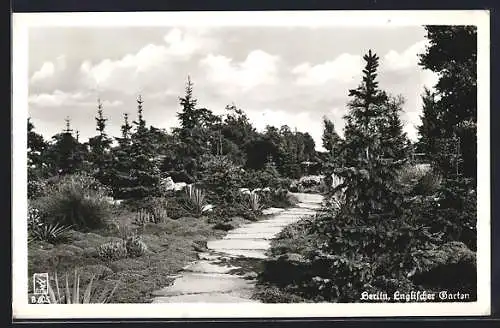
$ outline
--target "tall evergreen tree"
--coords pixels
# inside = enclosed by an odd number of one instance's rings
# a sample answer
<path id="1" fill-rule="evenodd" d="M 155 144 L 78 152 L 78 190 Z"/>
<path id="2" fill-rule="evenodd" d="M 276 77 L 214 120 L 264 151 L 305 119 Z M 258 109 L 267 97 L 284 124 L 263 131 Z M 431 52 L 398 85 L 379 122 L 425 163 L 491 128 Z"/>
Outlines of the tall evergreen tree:
<path id="1" fill-rule="evenodd" d="M 408 158 L 410 153 L 410 145 L 406 134 L 403 130 L 403 125 L 400 118 L 400 114 L 402 111 L 402 107 L 405 101 L 401 95 L 396 97 L 390 97 L 385 105 L 385 110 L 382 114 L 382 119 L 378 121 L 380 125 L 379 129 L 381 137 L 381 148 L 384 152 L 381 157 L 391 161 L 402 161 Z"/>
<path id="2" fill-rule="evenodd" d="M 437 154 L 448 145 L 454 143 L 454 139 L 459 140 L 460 156 L 464 161 L 459 171 L 467 177 L 476 180 L 477 160 L 476 129 L 477 119 L 477 28 L 473 26 L 426 26 L 427 35 L 430 45 L 420 57 L 420 65 L 438 74 L 440 78 L 435 87 L 438 100 L 434 103 L 438 114 L 439 125 L 441 129 L 439 143 Z M 444 163 L 443 171 L 449 166 Z"/>
<path id="3" fill-rule="evenodd" d="M 110 171 L 111 159 L 110 150 L 112 141 L 105 131 L 106 127 L 106 123 L 108 119 L 104 117 L 103 110 L 103 106 L 99 98 L 98 101 L 98 105 L 97 116 L 95 117 L 96 123 L 96 130 L 99 135 L 90 138 L 88 142 L 90 149 L 90 160 L 92 164 L 94 176 L 102 183 L 106 185 L 110 185 L 109 169 Z"/>
<path id="4" fill-rule="evenodd" d="M 343 145 L 342 161 L 347 167 L 335 170 L 335 172 L 343 178 L 344 182 L 339 188 L 345 188 L 345 195 L 348 203 L 347 208 L 353 217 L 362 221 L 370 218 L 395 214 L 402 199 L 402 195 L 395 189 L 395 179 L 397 168 L 402 165 L 402 161 L 395 160 L 389 161 L 384 160 L 383 156 L 393 151 L 394 144 L 387 142 L 394 140 L 385 134 L 390 126 L 388 121 L 396 119 L 389 114 L 396 115 L 397 111 L 390 109 L 389 98 L 385 92 L 379 89 L 377 80 L 378 56 L 370 51 L 363 57 L 366 63 L 361 84 L 358 88 L 349 91 L 349 96 L 353 98 L 348 104 L 350 112 L 346 115 L 345 138 Z"/>
<path id="5" fill-rule="evenodd" d="M 417 146 L 419 151 L 425 154 L 428 159 L 432 159 L 438 152 L 437 142 L 442 136 L 440 120 L 439 114 L 439 110 L 436 103 L 435 94 L 431 92 L 428 88 L 425 88 L 422 97 L 422 101 L 423 105 L 421 119 L 421 124 L 418 128 L 419 139 Z"/>
<path id="6" fill-rule="evenodd" d="M 198 115 L 196 107 L 197 103 L 197 99 L 193 95 L 193 84 L 191 80 L 190 76 L 188 76 L 187 81 L 185 88 L 185 93 L 184 97 L 179 98 L 182 108 L 181 112 L 177 113 L 181 126 L 182 135 L 188 132 L 195 127 L 198 122 Z"/>
<path id="7" fill-rule="evenodd" d="M 141 198 L 155 195 L 159 192 L 160 176 L 160 171 L 156 162 L 156 158 L 155 149 L 149 131 L 146 127 L 146 122 L 143 117 L 143 100 L 140 94 L 137 100 L 137 120 L 133 122 L 136 128 L 131 137 L 131 141 L 128 147 L 131 163 L 130 172 L 131 184 L 124 189 L 126 198 Z"/>
<path id="8" fill-rule="evenodd" d="M 83 147 L 76 139 L 73 135 L 73 131 L 71 128 L 71 123 L 69 118 L 65 118 L 66 128 L 60 133 L 52 137 L 52 143 L 49 147 L 48 152 L 48 156 L 51 161 L 53 174 L 69 174 L 77 172 L 82 168 L 85 155 Z"/>
<path id="9" fill-rule="evenodd" d="M 118 145 L 111 150 L 113 161 L 111 173 L 111 187 L 113 192 L 113 196 L 117 199 L 121 199 L 129 197 L 128 190 L 133 186 L 134 182 L 130 174 L 133 167 L 133 163 L 130 157 L 131 139 L 131 132 L 133 127 L 129 124 L 128 113 L 123 113 L 123 123 L 121 126 L 121 137 L 116 138 Z"/>

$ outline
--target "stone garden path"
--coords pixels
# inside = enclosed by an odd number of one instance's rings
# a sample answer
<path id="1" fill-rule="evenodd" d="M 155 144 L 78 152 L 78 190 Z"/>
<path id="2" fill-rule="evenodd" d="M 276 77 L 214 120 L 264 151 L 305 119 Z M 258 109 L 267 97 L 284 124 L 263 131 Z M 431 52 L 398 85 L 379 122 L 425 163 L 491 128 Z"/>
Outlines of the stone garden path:
<path id="1" fill-rule="evenodd" d="M 252 267 L 262 262 L 266 257 L 265 252 L 270 246 L 271 239 L 275 236 L 286 226 L 299 220 L 305 216 L 313 214 L 321 206 L 322 196 L 314 194 L 293 194 L 298 198 L 299 202 L 296 206 L 288 209 L 269 209 L 263 212 L 268 218 L 242 226 L 229 232 L 223 239 L 211 241 L 207 243 L 208 252 L 198 254 L 199 260 L 189 264 L 175 277 L 173 284 L 154 293 L 153 303 L 187 303 L 191 302 L 216 303 L 259 302 L 251 299 L 256 274 L 252 271 Z"/>

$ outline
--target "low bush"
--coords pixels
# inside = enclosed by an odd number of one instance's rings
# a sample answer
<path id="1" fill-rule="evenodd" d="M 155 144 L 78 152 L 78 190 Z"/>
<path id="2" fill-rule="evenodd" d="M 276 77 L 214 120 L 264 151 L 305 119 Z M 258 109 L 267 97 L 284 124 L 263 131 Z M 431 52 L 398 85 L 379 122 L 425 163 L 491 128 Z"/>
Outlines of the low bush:
<path id="1" fill-rule="evenodd" d="M 125 241 L 125 245 L 128 257 L 139 257 L 145 254 L 147 250 L 147 247 L 140 237 L 136 236 L 129 236 Z"/>
<path id="2" fill-rule="evenodd" d="M 253 297 L 262 301 L 265 303 L 306 303 L 311 301 L 299 296 L 291 293 L 284 290 L 271 285 L 261 285 L 254 294 Z"/>
<path id="3" fill-rule="evenodd" d="M 110 242 L 100 245 L 97 250 L 99 258 L 103 261 L 107 263 L 123 258 L 127 257 L 128 254 L 126 245 L 124 241 L 120 240 L 121 241 Z"/>
<path id="4" fill-rule="evenodd" d="M 111 216 L 111 205 L 106 201 L 105 197 L 109 195 L 108 190 L 93 178 L 84 174 L 76 174 L 62 177 L 49 187 L 48 186 L 44 196 L 39 198 L 34 201 L 34 205 L 40 212 L 41 219 L 48 223 L 58 224 L 68 226 L 70 225 L 78 229 L 93 229 L 103 227 Z"/>

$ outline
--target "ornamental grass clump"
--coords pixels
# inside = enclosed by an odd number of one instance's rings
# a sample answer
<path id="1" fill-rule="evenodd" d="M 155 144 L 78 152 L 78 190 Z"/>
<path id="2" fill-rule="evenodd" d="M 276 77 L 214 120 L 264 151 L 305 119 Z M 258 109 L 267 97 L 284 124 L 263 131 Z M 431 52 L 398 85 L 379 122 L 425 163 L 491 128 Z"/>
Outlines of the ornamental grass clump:
<path id="1" fill-rule="evenodd" d="M 127 253 L 128 254 L 126 245 L 124 241 L 120 240 L 121 241 L 114 241 L 103 244 L 99 246 L 98 251 L 98 257 L 102 260 L 106 262 L 110 262 L 127 257 Z"/>
<path id="2" fill-rule="evenodd" d="M 40 212 L 41 217 L 48 223 L 67 226 L 71 225 L 76 229 L 84 230 L 101 228 L 106 225 L 111 214 L 111 205 L 106 200 L 106 196 L 109 196 L 109 190 L 92 177 L 84 174 L 75 174 L 62 177 L 54 184 L 47 188 L 45 196 L 36 199 L 35 203 Z"/>

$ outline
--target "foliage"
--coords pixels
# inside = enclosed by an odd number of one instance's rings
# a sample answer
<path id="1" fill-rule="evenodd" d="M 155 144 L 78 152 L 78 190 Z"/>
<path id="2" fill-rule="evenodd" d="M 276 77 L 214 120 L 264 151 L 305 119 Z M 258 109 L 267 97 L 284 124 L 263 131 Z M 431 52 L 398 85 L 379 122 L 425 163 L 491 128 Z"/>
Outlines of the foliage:
<path id="1" fill-rule="evenodd" d="M 93 172 L 94 176 L 103 184 L 108 185 L 112 182 L 109 175 L 112 163 L 112 158 L 110 152 L 112 141 L 105 131 L 106 123 L 108 119 L 104 117 L 102 103 L 98 98 L 98 105 L 97 116 L 95 117 L 96 123 L 96 130 L 99 134 L 89 139 L 88 143 L 90 150 L 88 155 L 89 159 L 92 164 Z"/>
<path id="2" fill-rule="evenodd" d="M 242 173 L 241 168 L 236 165 L 226 156 L 218 156 L 208 155 L 203 157 L 201 173 L 199 179 L 199 184 L 203 189 L 207 191 L 207 201 L 217 206 L 224 204 L 232 204 L 240 201 L 240 196 L 238 191 L 242 184 Z"/>
<path id="3" fill-rule="evenodd" d="M 39 198 L 34 202 L 40 213 L 42 219 L 49 223 L 57 223 L 63 225 L 70 225 L 75 228 L 86 229 L 92 229 L 104 226 L 110 215 L 110 204 L 104 199 L 109 193 L 108 189 L 103 186 L 95 179 L 85 174 L 76 174 L 63 176 L 53 184 L 48 186 L 44 196 Z"/>
<path id="4" fill-rule="evenodd" d="M 434 100 L 428 96 L 424 106 L 423 124 L 420 129 L 421 143 L 431 159 L 440 153 L 440 149 L 434 145 L 435 140 L 444 140 L 456 137 L 459 141 L 459 152 L 462 159 L 461 172 L 465 177 L 475 179 L 476 175 L 477 161 L 476 127 L 477 119 L 477 28 L 473 26 L 426 26 L 427 35 L 430 45 L 420 56 L 420 66 L 439 74 L 439 79 L 435 87 L 436 91 Z"/>
<path id="5" fill-rule="evenodd" d="M 147 247 L 143 240 L 138 236 L 129 236 L 125 241 L 125 246 L 127 251 L 127 255 L 131 257 L 139 257 L 143 255 L 144 255 L 147 250 Z"/>
<path id="6" fill-rule="evenodd" d="M 188 211 L 197 217 L 201 216 L 205 209 L 205 205 L 207 205 L 204 191 L 195 187 L 191 185 L 185 188 L 186 201 L 185 206 L 187 211 Z"/>
<path id="7" fill-rule="evenodd" d="M 66 120 L 66 129 L 52 137 L 52 141 L 48 146 L 44 156 L 47 162 L 49 172 L 53 175 L 59 175 L 72 174 L 82 170 L 85 167 L 84 162 L 87 155 L 87 150 L 85 146 L 79 142 L 78 137 L 75 137 L 71 128 L 69 117 Z"/>
<path id="8" fill-rule="evenodd" d="M 126 245 L 123 240 L 118 241 L 110 242 L 100 245 L 97 250 L 98 254 L 98 257 L 102 260 L 106 262 L 111 262 L 123 258 L 127 257 L 127 249 Z"/>
<path id="9" fill-rule="evenodd" d="M 33 241 L 42 241 L 54 244 L 65 242 L 69 239 L 69 233 L 70 226 L 65 226 L 58 224 L 52 224 L 43 222 L 40 217 L 39 212 L 36 208 L 28 208 L 28 243 L 31 243 Z"/>
<path id="10" fill-rule="evenodd" d="M 59 283 L 57 273 L 54 273 L 54 277 L 55 291 L 50 282 L 48 282 L 49 298 L 51 304 L 82 304 L 97 303 L 101 304 L 108 303 L 118 287 L 120 281 L 116 282 L 115 286 L 110 290 L 103 288 L 99 294 L 97 288 L 93 288 L 93 283 L 96 276 L 92 276 L 82 295 L 80 297 L 80 272 L 79 274 L 75 268 L 73 284 L 71 289 L 68 280 L 68 273 L 65 274 L 65 280 L 64 293 L 63 295 L 59 287 Z"/>
<path id="11" fill-rule="evenodd" d="M 323 121 L 324 128 L 322 137 L 323 147 L 327 150 L 328 158 L 327 162 L 330 163 L 332 169 L 338 168 L 341 164 L 340 162 L 341 160 L 342 140 L 335 130 L 334 123 L 330 120 L 324 116 Z"/>

